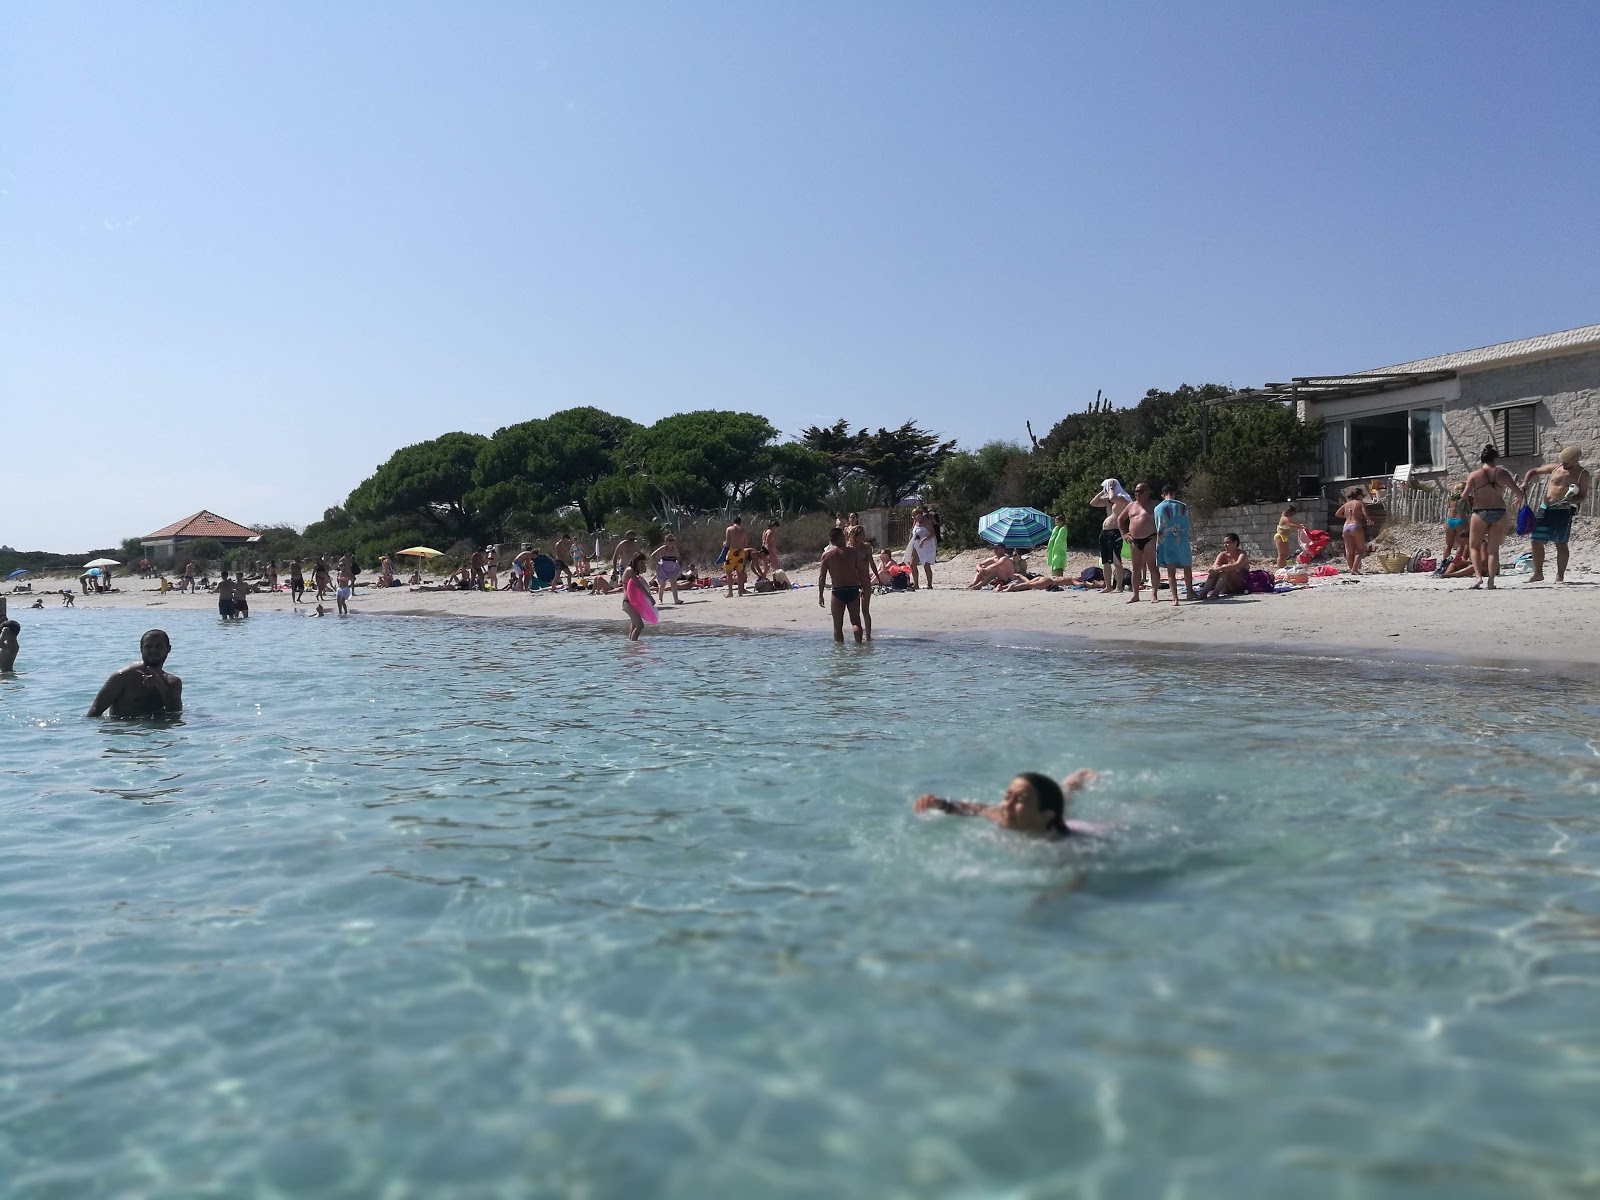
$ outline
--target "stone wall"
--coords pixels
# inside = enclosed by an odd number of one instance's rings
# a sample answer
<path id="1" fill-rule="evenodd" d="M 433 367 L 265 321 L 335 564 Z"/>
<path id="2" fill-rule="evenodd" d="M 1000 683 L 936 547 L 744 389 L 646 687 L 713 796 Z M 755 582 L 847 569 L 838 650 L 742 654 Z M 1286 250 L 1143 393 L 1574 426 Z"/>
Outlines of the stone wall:
<path id="1" fill-rule="evenodd" d="M 1446 406 L 1444 417 L 1447 467 L 1452 476 L 1463 473 L 1478 465 L 1479 452 L 1486 443 L 1499 441 L 1494 428 L 1493 409 L 1516 404 L 1537 404 L 1538 455 L 1502 458 L 1501 465 L 1519 477 L 1527 468 L 1552 461 L 1563 446 L 1575 444 L 1581 449 L 1583 462 L 1593 471 L 1600 460 L 1600 351 L 1522 363 L 1461 375 L 1459 400 Z"/>
<path id="2" fill-rule="evenodd" d="M 1276 553 L 1273 536 L 1286 502 L 1255 504 L 1216 509 L 1209 517 L 1203 518 L 1191 511 L 1191 542 L 1198 565 L 1202 554 L 1214 556 L 1221 548 L 1224 536 L 1229 533 L 1238 533 L 1243 549 L 1254 559 L 1265 557 L 1275 561 Z M 1324 500 L 1313 498 L 1293 501 L 1298 511 L 1295 519 L 1311 529 L 1326 529 L 1329 508 Z M 1291 542 L 1291 553 L 1298 552 L 1298 543 Z"/>

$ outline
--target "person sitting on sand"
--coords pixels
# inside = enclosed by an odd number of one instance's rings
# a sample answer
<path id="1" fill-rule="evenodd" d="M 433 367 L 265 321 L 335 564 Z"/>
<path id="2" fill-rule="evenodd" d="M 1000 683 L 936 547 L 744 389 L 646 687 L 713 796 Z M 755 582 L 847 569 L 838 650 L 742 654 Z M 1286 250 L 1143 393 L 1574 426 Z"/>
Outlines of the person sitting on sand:
<path id="1" fill-rule="evenodd" d="M 1097 776 L 1090 769 L 1078 769 L 1059 784 L 1042 773 L 1023 772 L 1012 779 L 1000 803 L 992 805 L 963 801 L 950 801 L 926 793 L 915 801 L 912 811 L 919 813 L 933 811 L 953 815 L 982 816 L 1002 828 L 1029 835 L 1054 838 L 1091 835 L 1103 832 L 1102 827 L 1067 819 L 1066 812 L 1070 797 Z"/>
<path id="2" fill-rule="evenodd" d="M 12 671 L 19 651 L 18 637 L 21 627 L 16 620 L 7 620 L 0 623 L 0 673 Z"/>
<path id="3" fill-rule="evenodd" d="M 604 574 L 597 574 L 590 579 L 590 590 L 593 595 L 604 595 L 621 590 L 621 585 L 612 583 Z"/>
<path id="4" fill-rule="evenodd" d="M 1200 598 L 1206 600 L 1221 595 L 1241 594 L 1247 590 L 1246 578 L 1249 568 L 1249 557 L 1242 549 L 1238 535 L 1231 532 L 1225 536 L 1223 550 L 1216 558 L 1210 573 L 1201 587 Z"/>
<path id="5" fill-rule="evenodd" d="M 1453 556 L 1444 560 L 1435 574 L 1445 578 L 1457 578 L 1474 574 L 1474 568 L 1467 536 L 1457 538 Z"/>
<path id="6" fill-rule="evenodd" d="M 182 680 L 162 669 L 171 651 L 171 641 L 164 630 L 152 629 L 143 634 L 139 642 L 141 661 L 115 672 L 100 689 L 86 715 L 90 717 L 99 717 L 108 711 L 115 717 L 147 716 L 179 712 L 182 707 Z"/>
<path id="7" fill-rule="evenodd" d="M 991 583 L 1006 584 L 1016 578 L 1017 571 L 1014 559 L 1002 547 L 997 547 L 991 557 L 978 562 L 973 581 L 966 585 L 967 590 L 977 590 Z"/>

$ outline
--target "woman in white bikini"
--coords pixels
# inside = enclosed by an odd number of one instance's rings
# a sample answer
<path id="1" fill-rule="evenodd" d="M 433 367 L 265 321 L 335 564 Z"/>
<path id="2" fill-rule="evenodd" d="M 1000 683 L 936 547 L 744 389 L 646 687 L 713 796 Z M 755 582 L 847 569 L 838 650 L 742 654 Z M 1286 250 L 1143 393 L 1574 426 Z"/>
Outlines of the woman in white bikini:
<path id="1" fill-rule="evenodd" d="M 1517 482 L 1509 472 L 1497 465 L 1499 453 L 1494 444 L 1484 446 L 1480 456 L 1480 466 L 1468 475 L 1463 486 L 1463 500 L 1470 505 L 1469 548 L 1475 579 L 1473 590 L 1479 589 L 1487 576 L 1488 590 L 1496 590 L 1500 548 L 1509 530 L 1505 489 L 1517 490 Z"/>
<path id="2" fill-rule="evenodd" d="M 1363 489 L 1357 486 L 1345 490 L 1345 502 L 1336 511 L 1336 515 L 1342 519 L 1342 537 L 1349 574 L 1360 575 L 1366 550 L 1368 521 L 1363 495 Z"/>

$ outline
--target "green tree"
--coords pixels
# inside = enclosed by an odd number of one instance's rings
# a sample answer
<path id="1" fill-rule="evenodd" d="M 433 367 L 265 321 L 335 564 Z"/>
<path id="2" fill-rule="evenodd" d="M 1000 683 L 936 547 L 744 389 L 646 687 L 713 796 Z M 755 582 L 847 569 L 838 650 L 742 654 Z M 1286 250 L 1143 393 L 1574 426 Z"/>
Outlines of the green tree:
<path id="1" fill-rule="evenodd" d="M 957 446 L 954 440 L 944 441 L 910 421 L 895 429 L 879 428 L 875 433 L 863 428 L 852 433 L 848 422 L 842 420 L 829 427 L 812 426 L 801 432 L 800 443 L 828 458 L 834 491 L 840 491 L 854 479 L 864 479 L 872 486 L 872 504 L 892 506 L 919 492 Z"/>
<path id="2" fill-rule="evenodd" d="M 480 451 L 473 473 L 474 489 L 469 499 L 486 521 L 498 529 L 513 513 L 538 514 L 568 507 L 577 509 L 590 531 L 603 527 L 606 508 L 618 490 L 605 485 L 621 471 L 621 451 L 628 438 L 642 429 L 637 423 L 589 406 L 566 410 L 498 430 Z"/>
<path id="3" fill-rule="evenodd" d="M 822 507 L 829 492 L 832 479 L 832 467 L 827 457 L 799 443 L 781 443 L 770 448 L 767 472 L 752 489 L 749 498 L 752 505 L 777 513 L 780 517 Z"/>
<path id="4" fill-rule="evenodd" d="M 198 563 L 206 563 L 218 561 L 223 557 L 224 550 L 220 542 L 211 537 L 202 537 L 189 542 L 186 548 L 180 548 L 179 558 L 189 557 Z"/>
<path id="5" fill-rule="evenodd" d="M 399 449 L 351 493 L 344 507 L 355 520 L 376 521 L 403 515 L 421 516 L 426 523 L 453 532 L 467 534 L 473 531 L 474 514 L 466 500 L 473 487 L 473 473 L 479 454 L 489 440 L 481 435 L 456 432 Z"/>
<path id="6" fill-rule="evenodd" d="M 977 523 L 982 516 L 996 508 L 1027 503 L 1029 452 L 1017 443 L 995 441 L 986 444 L 974 452 L 956 451 L 947 458 L 923 490 L 924 498 L 938 505 L 942 519 L 943 540 L 954 548 L 968 548 L 978 544 Z"/>
<path id="7" fill-rule="evenodd" d="M 730 510 L 745 502 L 760 484 L 772 476 L 774 445 L 779 432 L 764 418 L 754 414 L 712 410 L 701 410 L 666 417 L 630 437 L 624 453 L 636 498 L 668 514 L 713 510 Z"/>

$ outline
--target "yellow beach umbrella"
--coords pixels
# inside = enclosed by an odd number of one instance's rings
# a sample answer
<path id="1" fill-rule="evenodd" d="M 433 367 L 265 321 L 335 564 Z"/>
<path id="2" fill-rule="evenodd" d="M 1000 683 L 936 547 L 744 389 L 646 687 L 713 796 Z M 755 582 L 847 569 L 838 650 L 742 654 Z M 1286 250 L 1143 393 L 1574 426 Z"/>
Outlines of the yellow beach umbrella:
<path id="1" fill-rule="evenodd" d="M 442 556 L 443 552 L 429 547 L 420 546 L 396 551 L 395 553 L 401 556 L 412 556 L 430 558 Z"/>

